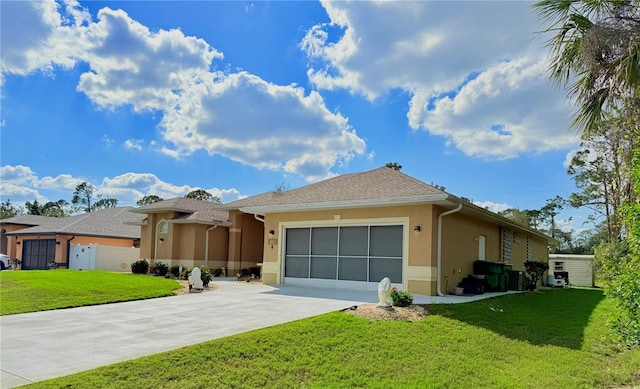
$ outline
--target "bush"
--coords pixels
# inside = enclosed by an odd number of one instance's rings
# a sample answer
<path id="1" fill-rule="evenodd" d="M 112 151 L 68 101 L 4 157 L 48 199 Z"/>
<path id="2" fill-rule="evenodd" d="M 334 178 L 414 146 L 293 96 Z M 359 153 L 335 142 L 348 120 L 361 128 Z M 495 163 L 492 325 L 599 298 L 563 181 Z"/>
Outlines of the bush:
<path id="1" fill-rule="evenodd" d="M 213 270 L 213 275 L 214 277 L 218 277 L 222 276 L 223 272 L 221 268 L 217 268 Z"/>
<path id="2" fill-rule="evenodd" d="M 532 291 L 536 289 L 539 280 L 541 280 L 545 271 L 549 269 L 548 263 L 539 261 L 534 261 L 527 260 L 525 263 L 525 270 L 527 274 L 527 285 L 525 289 Z"/>
<path id="3" fill-rule="evenodd" d="M 168 265 L 163 263 L 164 262 L 157 262 L 155 263 L 154 272 L 156 276 L 159 276 L 164 277 L 168 272 L 169 270 Z"/>
<path id="4" fill-rule="evenodd" d="M 178 265 L 172 265 L 169 271 L 169 273 L 175 277 L 177 280 L 180 276 L 180 266 Z"/>
<path id="5" fill-rule="evenodd" d="M 149 263 L 145 260 L 147 259 L 143 259 L 132 263 L 131 265 L 131 269 L 132 273 L 137 274 L 147 274 L 149 269 Z"/>
<path id="6" fill-rule="evenodd" d="M 250 275 L 254 277 L 259 279 L 260 277 L 260 267 L 256 266 L 249 268 Z"/>
<path id="7" fill-rule="evenodd" d="M 401 291 L 394 287 L 390 290 L 390 295 L 393 301 L 393 306 L 406 307 L 410 306 L 413 302 L 413 297 L 411 293 L 405 291 Z"/>
<path id="8" fill-rule="evenodd" d="M 208 287 L 208 286 L 210 282 L 213 278 L 213 276 L 209 268 L 203 265 L 201 267 L 200 265 L 201 275 L 200 279 L 201 278 L 204 287 Z M 188 279 L 191 274 L 192 269 L 188 269 L 187 268 L 183 269 L 182 275 L 184 279 Z"/>

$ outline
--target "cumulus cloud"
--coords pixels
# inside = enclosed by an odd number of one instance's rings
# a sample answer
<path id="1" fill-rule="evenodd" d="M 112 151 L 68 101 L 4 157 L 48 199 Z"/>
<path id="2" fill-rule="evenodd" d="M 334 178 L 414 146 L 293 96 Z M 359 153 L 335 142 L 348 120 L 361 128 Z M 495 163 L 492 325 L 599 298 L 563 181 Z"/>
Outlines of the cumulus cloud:
<path id="1" fill-rule="evenodd" d="M 8 165 L 0 167 L 0 178 L 2 182 L 0 189 L 0 196 L 3 200 L 10 199 L 17 204 L 36 199 L 40 202 L 55 201 L 62 198 L 69 201 L 76 186 L 84 182 L 94 185 L 94 196 L 117 198 L 120 206 L 133 205 L 145 195 L 156 195 L 166 199 L 181 197 L 193 190 L 198 188 L 187 185 L 175 185 L 163 181 L 154 174 L 129 172 L 113 177 L 105 177 L 101 182 L 97 182 L 72 176 L 68 174 L 62 174 L 55 177 L 46 176 L 41 178 L 28 167 L 20 165 L 15 166 Z M 245 197 L 235 188 L 213 188 L 204 189 L 215 196 L 221 198 L 223 202 L 230 202 Z"/>
<path id="2" fill-rule="evenodd" d="M 413 130 L 423 130 L 447 138 L 449 144 L 472 156 L 500 159 L 514 157 L 524 153 L 566 148 L 575 145 L 578 139 L 567 131 L 571 109 L 565 101 L 563 92 L 550 88 L 545 70 L 547 66 L 542 40 L 534 41 L 535 19 L 527 2 L 344 2 L 325 1 L 323 5 L 331 19 L 330 23 L 317 25 L 310 28 L 300 46 L 313 62 L 308 71 L 309 80 L 320 89 L 344 89 L 372 100 L 393 89 L 405 90 L 411 97 L 407 119 Z"/>
<path id="3" fill-rule="evenodd" d="M 35 29 L 11 44 L 6 56 L 3 47 L 2 74 L 24 75 L 37 70 L 49 71 L 55 66 L 70 67 L 80 60 L 90 68 L 80 76 L 76 90 L 85 94 L 99 107 L 108 109 L 127 105 L 137 112 L 160 112 L 160 130 L 163 140 L 155 149 L 174 158 L 180 158 L 201 150 L 252 166 L 302 175 L 311 181 L 331 176 L 331 167 L 365 153 L 365 143 L 348 124 L 346 118 L 339 113 L 330 111 L 318 92 L 305 93 L 303 89 L 294 85 L 275 85 L 247 72 L 233 73 L 217 71 L 215 66 L 224 55 L 202 39 L 186 35 L 178 29 L 153 31 L 130 17 L 126 12 L 105 7 L 98 12 L 94 22 L 89 14 L 74 1 L 69 1 L 64 8 L 51 1 L 33 3 L 23 2 L 3 9 L 2 35 L 21 37 L 25 24 L 4 25 L 4 20 L 26 15 Z M 131 138 L 123 146 L 133 150 L 141 150 L 141 142 Z"/>
<path id="4" fill-rule="evenodd" d="M 515 208 L 515 207 L 505 203 L 497 203 L 489 201 L 474 201 L 473 204 L 482 208 L 484 208 L 496 213 L 504 211 L 508 209 Z"/>

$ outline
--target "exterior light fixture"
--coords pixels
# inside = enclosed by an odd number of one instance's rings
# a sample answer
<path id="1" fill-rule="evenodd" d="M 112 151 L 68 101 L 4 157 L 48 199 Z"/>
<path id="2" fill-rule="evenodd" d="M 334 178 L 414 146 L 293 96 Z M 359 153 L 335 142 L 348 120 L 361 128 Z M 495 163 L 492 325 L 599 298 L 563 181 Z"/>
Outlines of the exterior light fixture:
<path id="1" fill-rule="evenodd" d="M 415 226 L 413 230 L 416 232 L 420 232 L 421 230 L 421 226 L 417 225 L 418 226 Z"/>

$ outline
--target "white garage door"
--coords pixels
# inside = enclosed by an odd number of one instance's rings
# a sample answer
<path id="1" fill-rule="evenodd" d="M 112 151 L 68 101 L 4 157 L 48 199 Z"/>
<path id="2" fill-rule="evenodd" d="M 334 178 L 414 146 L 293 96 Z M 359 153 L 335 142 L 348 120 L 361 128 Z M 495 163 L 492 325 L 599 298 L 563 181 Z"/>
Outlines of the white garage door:
<path id="1" fill-rule="evenodd" d="M 383 277 L 389 277 L 394 284 L 402 286 L 403 232 L 403 225 L 386 225 L 380 226 L 319 227 L 287 228 L 286 233 L 284 269 L 284 283 L 292 284 L 374 289 Z"/>

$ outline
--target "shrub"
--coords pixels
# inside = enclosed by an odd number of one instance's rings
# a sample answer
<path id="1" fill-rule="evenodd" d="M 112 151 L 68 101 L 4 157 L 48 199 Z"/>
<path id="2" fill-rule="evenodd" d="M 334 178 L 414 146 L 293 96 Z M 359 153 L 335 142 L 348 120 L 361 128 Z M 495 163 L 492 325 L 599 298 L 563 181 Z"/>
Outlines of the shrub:
<path id="1" fill-rule="evenodd" d="M 542 277 L 545 271 L 549 269 L 548 263 L 539 261 L 534 261 L 527 260 L 525 263 L 525 270 L 527 274 L 527 285 L 526 290 L 532 291 L 536 289 L 538 282 Z"/>
<path id="2" fill-rule="evenodd" d="M 178 265 L 172 265 L 169 271 L 169 273 L 173 275 L 176 279 L 178 279 L 180 275 L 180 266 Z"/>
<path id="3" fill-rule="evenodd" d="M 131 265 L 131 269 L 132 273 L 137 274 L 147 274 L 149 269 L 149 263 L 145 260 L 147 259 L 143 259 L 132 263 Z"/>
<path id="4" fill-rule="evenodd" d="M 401 291 L 394 287 L 390 290 L 390 295 L 393 301 L 393 306 L 403 307 L 407 307 L 413 303 L 413 297 L 411 293 L 405 291 Z"/>
<path id="5" fill-rule="evenodd" d="M 260 278 L 260 267 L 256 266 L 249 268 L 250 275 L 256 278 Z"/>
<path id="6" fill-rule="evenodd" d="M 167 274 L 169 270 L 168 265 L 163 263 L 164 262 L 156 262 L 155 265 L 154 272 L 156 276 L 160 276 L 163 277 Z"/>
<path id="7" fill-rule="evenodd" d="M 223 272 L 221 268 L 217 268 L 213 270 L 213 275 L 214 277 L 218 277 L 222 276 Z"/>
<path id="8" fill-rule="evenodd" d="M 201 267 L 200 265 L 201 275 L 200 279 L 201 278 L 204 287 L 208 287 L 208 286 L 210 282 L 213 278 L 213 276 L 209 268 L 203 265 Z M 191 274 L 192 269 L 188 269 L 187 268 L 183 269 L 182 275 L 184 279 L 188 279 Z"/>
<path id="9" fill-rule="evenodd" d="M 209 268 L 203 265 L 201 267 L 200 265 L 201 274 L 201 278 L 204 287 L 208 287 L 208 286 L 210 282 L 213 278 L 213 276 Z"/>

